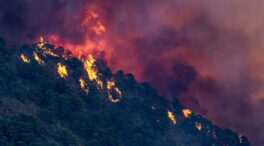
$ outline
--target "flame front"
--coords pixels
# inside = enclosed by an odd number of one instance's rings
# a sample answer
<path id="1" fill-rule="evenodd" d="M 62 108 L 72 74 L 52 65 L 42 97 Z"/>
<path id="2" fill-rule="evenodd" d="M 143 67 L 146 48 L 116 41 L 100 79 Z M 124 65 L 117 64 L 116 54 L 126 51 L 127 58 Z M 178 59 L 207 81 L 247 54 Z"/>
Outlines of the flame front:
<path id="1" fill-rule="evenodd" d="M 58 55 L 50 50 L 51 49 L 45 49 L 43 52 L 45 56 L 48 55 L 55 57 L 59 57 L 59 55 Z"/>
<path id="2" fill-rule="evenodd" d="M 84 62 L 83 65 L 84 63 L 84 67 L 87 73 L 90 80 L 93 81 L 95 80 L 97 84 L 97 87 L 101 89 L 103 88 L 103 82 L 98 78 L 97 74 L 98 74 L 95 63 L 96 61 L 92 55 L 88 55 L 88 56 Z"/>
<path id="3" fill-rule="evenodd" d="M 89 91 L 89 90 L 85 81 L 82 77 L 79 79 L 79 81 L 80 85 L 83 90 L 84 90 L 87 95 Z"/>
<path id="4" fill-rule="evenodd" d="M 171 111 L 168 111 L 168 118 L 172 121 L 175 126 L 176 124 L 176 119 L 174 115 Z"/>
<path id="5" fill-rule="evenodd" d="M 114 81 L 108 81 L 107 84 L 108 93 L 108 97 L 110 101 L 115 103 L 120 101 L 120 99 L 122 95 L 121 90 L 120 92 L 119 88 L 117 88 Z M 113 94 L 112 96 L 111 91 L 114 91 L 117 95 L 117 97 L 113 97 Z"/>
<path id="6" fill-rule="evenodd" d="M 58 55 L 52 51 L 52 50 L 45 47 L 46 42 L 45 41 L 43 37 L 40 37 L 40 39 L 38 43 L 37 44 L 38 48 L 42 50 L 43 52 L 43 54 L 46 58 L 47 55 L 55 57 L 59 57 L 59 55 Z"/>
<path id="7" fill-rule="evenodd" d="M 26 63 L 30 63 L 30 59 L 29 59 L 23 54 L 21 54 L 20 57 L 22 60 L 22 61 Z"/>
<path id="8" fill-rule="evenodd" d="M 183 109 L 182 112 L 185 118 L 187 118 L 191 115 L 192 111 L 188 109 Z"/>
<path id="9" fill-rule="evenodd" d="M 67 67 L 66 66 L 61 64 L 62 63 L 58 63 L 57 66 L 58 67 L 57 72 L 61 78 L 64 78 L 68 76 L 67 69 Z"/>
<path id="10" fill-rule="evenodd" d="M 33 55 L 35 59 L 39 64 L 44 65 L 45 64 L 43 60 L 39 57 L 37 53 L 34 52 Z"/>

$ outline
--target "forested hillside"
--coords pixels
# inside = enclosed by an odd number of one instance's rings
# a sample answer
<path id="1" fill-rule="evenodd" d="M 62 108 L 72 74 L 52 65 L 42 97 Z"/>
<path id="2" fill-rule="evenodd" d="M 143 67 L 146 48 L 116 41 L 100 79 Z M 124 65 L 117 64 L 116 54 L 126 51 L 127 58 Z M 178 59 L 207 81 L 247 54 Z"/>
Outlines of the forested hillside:
<path id="1" fill-rule="evenodd" d="M 75 58 L 68 52 L 61 48 L 56 48 L 51 44 L 41 41 L 32 45 L 24 45 L 21 47 L 7 45 L 3 39 L 0 39 L 0 46 L 0 146 L 60 146 L 74 145 L 87 146 L 201 146 L 246 146 L 250 145 L 246 137 L 241 136 L 229 129 L 220 129 L 205 118 L 192 112 L 183 105 L 180 104 L 176 97 L 170 102 L 164 97 L 159 96 L 154 88 L 147 83 L 138 83 L 132 74 L 125 74 L 121 71 L 114 73 L 108 68 L 102 60 L 93 58 L 93 56 Z"/>

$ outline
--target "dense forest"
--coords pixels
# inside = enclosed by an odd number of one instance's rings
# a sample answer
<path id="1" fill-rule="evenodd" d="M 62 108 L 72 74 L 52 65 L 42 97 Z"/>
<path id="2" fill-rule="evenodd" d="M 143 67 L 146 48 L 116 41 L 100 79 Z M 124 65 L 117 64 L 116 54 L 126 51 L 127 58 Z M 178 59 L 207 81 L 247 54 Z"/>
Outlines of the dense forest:
<path id="1" fill-rule="evenodd" d="M 138 83 L 132 74 L 124 74 L 121 70 L 113 74 L 101 59 L 95 59 L 91 56 L 76 58 L 72 56 L 70 52 L 65 51 L 62 47 L 56 48 L 51 44 L 42 41 L 29 45 L 24 45 L 20 47 L 12 46 L 6 44 L 4 39 L 0 38 L 0 45 L 0 145 L 3 146 L 162 146 L 250 146 L 247 138 L 236 133 L 229 129 L 220 129 L 204 117 L 192 112 L 179 102 L 176 97 L 170 102 L 164 97 L 158 95 L 156 90 L 149 83 Z"/>

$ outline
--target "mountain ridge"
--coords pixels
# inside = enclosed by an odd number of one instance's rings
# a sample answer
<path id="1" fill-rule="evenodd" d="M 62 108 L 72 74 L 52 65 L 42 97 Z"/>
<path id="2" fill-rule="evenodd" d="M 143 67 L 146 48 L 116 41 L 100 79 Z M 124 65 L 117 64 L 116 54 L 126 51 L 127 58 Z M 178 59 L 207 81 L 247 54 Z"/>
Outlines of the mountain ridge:
<path id="1" fill-rule="evenodd" d="M 70 52 L 66 51 L 61 47 L 58 48 L 42 39 L 38 42 L 31 45 L 24 45 L 20 48 L 14 47 L 7 47 L 4 39 L 0 39 L 0 53 L 2 57 L 0 59 L 0 114 L 0 145 L 80 145 L 117 146 L 122 145 L 141 146 L 145 145 L 190 146 L 246 146 L 250 145 L 246 137 L 238 134 L 229 129 L 221 129 L 214 125 L 208 120 L 202 116 L 196 114 L 185 107 L 175 98 L 169 103 L 165 97 L 159 96 L 156 90 L 149 83 L 138 83 L 132 74 L 124 74 L 121 70 L 113 74 L 111 71 L 101 59 L 94 59 L 92 55 L 76 58 Z"/>

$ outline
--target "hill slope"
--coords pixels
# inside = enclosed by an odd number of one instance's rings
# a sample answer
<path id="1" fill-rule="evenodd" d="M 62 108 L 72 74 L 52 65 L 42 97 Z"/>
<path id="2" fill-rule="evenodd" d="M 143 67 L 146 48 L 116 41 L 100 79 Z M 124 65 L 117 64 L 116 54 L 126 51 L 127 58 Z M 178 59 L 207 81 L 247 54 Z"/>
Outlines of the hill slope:
<path id="1" fill-rule="evenodd" d="M 192 112 L 179 103 L 176 97 L 173 102 L 168 102 L 165 98 L 157 95 L 156 90 L 146 83 L 138 83 L 131 74 L 125 74 L 121 71 L 114 74 L 106 66 L 102 60 L 96 60 L 91 56 L 79 59 L 72 57 L 70 53 L 60 48 L 54 49 L 53 45 L 41 41 L 31 46 L 25 45 L 21 48 L 11 47 L 6 47 L 4 40 L 0 39 L 0 145 L 6 146 L 19 145 L 17 146 L 66 145 L 109 146 L 182 146 L 246 146 L 250 145 L 246 137 L 240 136 L 229 129 L 221 129 L 214 125 L 208 120 L 203 117 Z"/>

